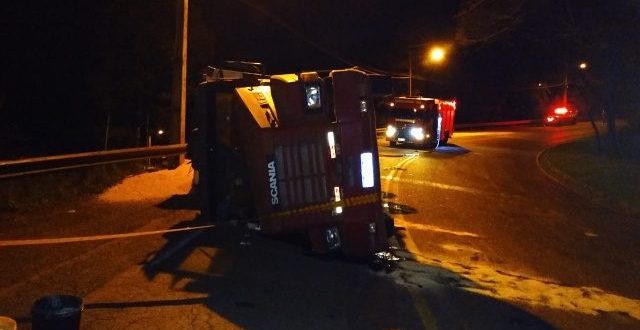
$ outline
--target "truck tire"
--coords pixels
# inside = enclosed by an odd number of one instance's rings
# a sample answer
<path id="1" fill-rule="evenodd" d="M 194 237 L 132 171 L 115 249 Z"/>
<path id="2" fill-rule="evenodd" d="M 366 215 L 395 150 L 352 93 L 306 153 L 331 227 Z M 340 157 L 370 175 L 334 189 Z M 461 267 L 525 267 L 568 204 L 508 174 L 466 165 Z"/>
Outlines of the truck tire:
<path id="1" fill-rule="evenodd" d="M 445 132 L 445 136 L 444 139 L 440 141 L 440 145 L 446 145 L 448 143 L 449 137 L 449 131 Z"/>
<path id="2" fill-rule="evenodd" d="M 389 144 L 390 147 L 395 147 L 397 146 L 397 142 L 395 141 L 390 141 Z"/>
<path id="3" fill-rule="evenodd" d="M 395 226 L 394 219 L 391 215 L 386 212 L 383 212 L 383 219 L 384 221 L 386 234 L 388 238 L 389 238 L 395 235 Z"/>

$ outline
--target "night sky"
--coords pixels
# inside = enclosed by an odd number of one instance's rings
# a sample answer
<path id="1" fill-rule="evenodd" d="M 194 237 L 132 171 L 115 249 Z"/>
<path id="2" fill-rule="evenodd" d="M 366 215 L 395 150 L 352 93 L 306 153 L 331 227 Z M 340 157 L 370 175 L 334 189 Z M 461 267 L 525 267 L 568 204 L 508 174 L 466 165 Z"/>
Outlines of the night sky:
<path id="1" fill-rule="evenodd" d="M 464 1 L 395 1 L 369 0 L 338 1 L 190 0 L 189 79 L 191 88 L 200 80 L 202 68 L 228 59 L 264 62 L 267 74 L 359 66 L 395 75 L 408 73 L 408 45 L 444 42 L 452 46 L 447 62 L 440 66 L 414 66 L 415 74 L 425 79 L 415 83 L 425 96 L 456 97 L 459 101 L 458 121 L 476 121 L 531 118 L 538 115 L 535 87 L 540 80 L 552 84 L 562 81 L 568 67 L 582 58 L 594 58 L 600 44 L 583 36 L 609 36 L 612 32 L 602 26 L 628 21 L 616 35 L 632 35 L 627 28 L 637 21 L 637 6 L 628 11 L 628 1 L 525 1 L 526 7 L 517 16 L 518 26 L 491 42 L 464 45 L 456 38 L 457 24 L 455 17 Z M 24 0 L 5 3 L 0 18 L 1 55 L 0 94 L 0 158 L 103 149 L 107 117 L 110 121 L 109 148 L 137 146 L 144 142 L 145 131 L 168 127 L 176 19 L 176 1 L 130 1 L 120 0 L 89 2 L 67 0 L 52 2 Z M 637 40 L 616 40 L 627 48 Z M 566 17 L 570 17 L 571 29 L 565 28 Z M 510 1 L 494 0 L 497 5 Z M 602 50 L 612 46 L 602 43 Z"/>

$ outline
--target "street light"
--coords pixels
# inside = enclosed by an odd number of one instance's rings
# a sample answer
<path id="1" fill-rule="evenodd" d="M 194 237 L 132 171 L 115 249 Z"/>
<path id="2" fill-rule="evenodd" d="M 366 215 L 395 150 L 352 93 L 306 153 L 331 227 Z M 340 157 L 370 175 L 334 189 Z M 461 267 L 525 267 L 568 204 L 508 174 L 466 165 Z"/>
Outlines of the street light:
<path id="1" fill-rule="evenodd" d="M 436 63 L 440 63 L 444 60 L 446 53 L 445 49 L 441 47 L 437 46 L 430 49 L 429 54 L 429 58 L 431 62 Z"/>
<path id="2" fill-rule="evenodd" d="M 447 49 L 442 46 L 432 46 L 428 51 L 428 63 L 438 64 L 443 63 L 445 59 L 447 54 Z M 409 46 L 409 82 L 408 86 L 409 92 L 409 96 L 412 96 L 412 78 L 413 74 L 412 55 L 412 48 L 422 47 L 428 44 L 418 44 Z"/>
<path id="3" fill-rule="evenodd" d="M 588 66 L 588 63 L 586 62 L 582 62 L 579 64 L 579 68 L 582 70 L 586 70 Z"/>

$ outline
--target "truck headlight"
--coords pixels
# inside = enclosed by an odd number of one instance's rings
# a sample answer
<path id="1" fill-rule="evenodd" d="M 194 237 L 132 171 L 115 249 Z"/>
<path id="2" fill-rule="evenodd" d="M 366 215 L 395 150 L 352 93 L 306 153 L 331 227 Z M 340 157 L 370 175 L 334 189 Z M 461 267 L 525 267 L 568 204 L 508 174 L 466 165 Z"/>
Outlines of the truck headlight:
<path id="1" fill-rule="evenodd" d="M 423 140 L 425 137 L 423 130 L 423 128 L 419 127 L 414 127 L 410 129 L 410 134 L 414 139 L 419 140 Z"/>
<path id="2" fill-rule="evenodd" d="M 321 101 L 320 90 L 319 86 L 311 85 L 310 86 L 306 86 L 306 98 L 307 108 L 310 109 L 317 109 L 321 108 Z"/>
<path id="3" fill-rule="evenodd" d="M 338 228 L 336 227 L 330 227 L 325 230 L 325 240 L 327 244 L 327 246 L 329 250 L 333 250 L 340 247 L 341 246 L 341 242 Z"/>
<path id="4" fill-rule="evenodd" d="M 388 125 L 385 133 L 388 138 L 391 138 L 395 136 L 397 132 L 397 128 L 392 125 Z"/>

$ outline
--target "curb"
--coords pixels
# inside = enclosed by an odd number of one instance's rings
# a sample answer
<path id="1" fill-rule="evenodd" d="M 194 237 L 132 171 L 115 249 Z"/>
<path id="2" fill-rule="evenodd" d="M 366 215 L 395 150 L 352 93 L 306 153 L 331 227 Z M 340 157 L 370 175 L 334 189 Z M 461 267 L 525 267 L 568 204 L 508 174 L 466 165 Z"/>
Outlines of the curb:
<path id="1" fill-rule="evenodd" d="M 550 164 L 548 161 L 544 162 L 541 159 L 545 153 L 554 148 L 573 143 L 577 141 L 571 141 L 557 144 L 546 147 L 536 155 L 536 165 L 545 176 L 568 190 L 581 197 L 594 203 L 599 206 L 620 214 L 627 216 L 636 217 L 640 217 L 640 210 L 635 209 L 621 204 L 608 198 L 599 192 L 594 188 L 583 183 Z"/>

